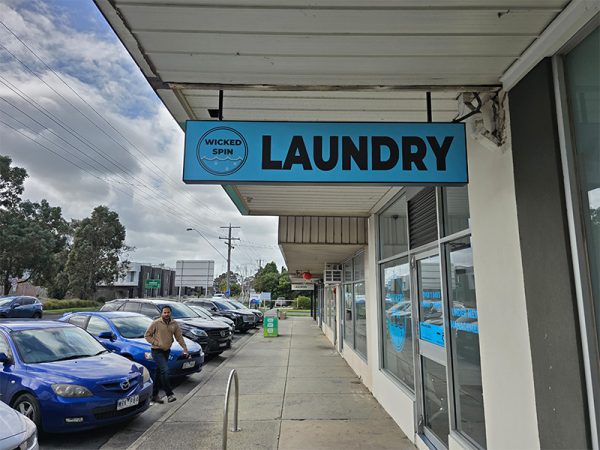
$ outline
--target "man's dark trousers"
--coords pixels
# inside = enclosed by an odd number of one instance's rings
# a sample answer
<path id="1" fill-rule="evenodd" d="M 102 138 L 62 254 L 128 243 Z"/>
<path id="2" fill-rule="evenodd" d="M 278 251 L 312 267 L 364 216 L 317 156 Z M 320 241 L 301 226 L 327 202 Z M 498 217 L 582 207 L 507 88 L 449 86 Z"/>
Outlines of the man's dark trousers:
<path id="1" fill-rule="evenodd" d="M 169 359 L 170 350 L 164 350 L 151 348 L 152 357 L 156 364 L 156 368 L 153 380 L 153 396 L 157 396 L 161 387 L 165 390 L 165 394 L 168 396 L 174 395 L 170 383 L 169 378 L 168 357 Z"/>

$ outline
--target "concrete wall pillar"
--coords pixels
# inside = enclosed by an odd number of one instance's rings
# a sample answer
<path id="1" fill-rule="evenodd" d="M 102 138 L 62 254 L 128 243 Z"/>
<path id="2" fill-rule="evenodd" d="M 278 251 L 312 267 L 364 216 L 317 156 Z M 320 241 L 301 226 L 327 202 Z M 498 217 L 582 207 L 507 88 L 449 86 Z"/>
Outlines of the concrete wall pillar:
<path id="1" fill-rule="evenodd" d="M 473 253 L 478 312 L 482 378 L 487 442 L 488 448 L 517 449 L 533 449 L 540 448 L 537 423 L 532 365 L 518 224 L 514 179 L 512 152 L 509 145 L 503 150 L 491 150 L 468 136 L 469 196 Z"/>

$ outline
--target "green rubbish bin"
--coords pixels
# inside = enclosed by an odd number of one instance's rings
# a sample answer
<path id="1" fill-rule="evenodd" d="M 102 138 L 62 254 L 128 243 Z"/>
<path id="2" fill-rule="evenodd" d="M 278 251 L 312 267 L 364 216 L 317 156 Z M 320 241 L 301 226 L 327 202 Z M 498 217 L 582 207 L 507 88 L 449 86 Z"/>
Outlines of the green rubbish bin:
<path id="1" fill-rule="evenodd" d="M 264 337 L 278 337 L 278 318 L 275 316 L 265 316 L 263 321 Z"/>

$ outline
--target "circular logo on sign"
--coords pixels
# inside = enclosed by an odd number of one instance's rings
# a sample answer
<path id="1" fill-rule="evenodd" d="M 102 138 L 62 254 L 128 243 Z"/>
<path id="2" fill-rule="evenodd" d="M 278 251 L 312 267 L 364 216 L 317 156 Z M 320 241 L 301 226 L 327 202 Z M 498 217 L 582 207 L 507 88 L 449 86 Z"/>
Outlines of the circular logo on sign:
<path id="1" fill-rule="evenodd" d="M 246 161 L 248 153 L 248 146 L 246 140 L 238 131 L 228 127 L 216 127 L 206 132 L 200 139 L 197 145 L 197 158 L 202 167 L 211 174 L 219 176 L 223 176 L 233 174 L 243 166 Z"/>

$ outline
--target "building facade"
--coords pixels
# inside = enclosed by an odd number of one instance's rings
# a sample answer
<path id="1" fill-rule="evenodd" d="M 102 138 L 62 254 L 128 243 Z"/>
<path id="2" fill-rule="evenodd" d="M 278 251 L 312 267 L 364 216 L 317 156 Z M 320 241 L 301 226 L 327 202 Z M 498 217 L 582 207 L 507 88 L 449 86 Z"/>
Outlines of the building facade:
<path id="1" fill-rule="evenodd" d="M 97 0 L 98 5 L 177 121 L 209 119 L 223 90 L 220 112 L 229 120 L 350 121 L 464 121 L 467 126 L 468 183 L 464 186 L 371 184 L 350 185 L 273 183 L 221 182 L 241 214 L 279 216 L 279 243 L 293 281 L 301 281 L 304 271 L 318 278 L 318 322 L 327 337 L 407 436 L 420 448 L 599 448 L 600 390 L 600 3 L 586 0 L 467 1 L 375 2 L 359 6 L 354 2 L 315 1 L 309 6 L 293 3 L 282 9 L 266 1 L 247 6 L 231 1 L 223 10 L 203 2 L 174 2 L 140 6 L 126 2 Z M 208 43 L 190 36 L 210 32 L 215 39 Z"/>
<path id="2" fill-rule="evenodd" d="M 146 263 L 132 262 L 127 268 L 125 273 L 115 282 L 110 286 L 98 286 L 97 297 L 103 297 L 107 300 L 119 298 L 171 297 L 176 296 L 177 292 L 175 286 L 175 271 L 162 265 L 154 265 Z M 156 288 L 152 288 L 146 287 L 146 280 L 160 280 L 160 287 Z"/>

